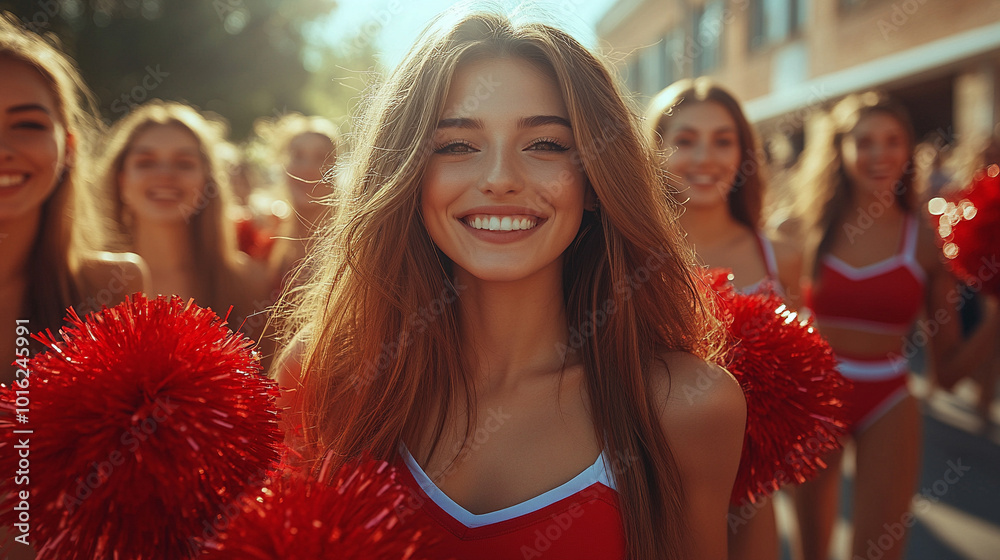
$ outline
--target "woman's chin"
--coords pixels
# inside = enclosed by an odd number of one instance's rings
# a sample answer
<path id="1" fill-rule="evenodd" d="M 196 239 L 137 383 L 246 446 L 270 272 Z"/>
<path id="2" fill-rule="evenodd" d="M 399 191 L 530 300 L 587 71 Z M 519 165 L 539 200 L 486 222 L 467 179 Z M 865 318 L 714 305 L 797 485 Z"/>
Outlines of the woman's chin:
<path id="1" fill-rule="evenodd" d="M 710 210 L 726 205 L 726 199 L 722 197 L 717 193 L 690 193 L 684 204 L 685 208 L 701 211 Z"/>

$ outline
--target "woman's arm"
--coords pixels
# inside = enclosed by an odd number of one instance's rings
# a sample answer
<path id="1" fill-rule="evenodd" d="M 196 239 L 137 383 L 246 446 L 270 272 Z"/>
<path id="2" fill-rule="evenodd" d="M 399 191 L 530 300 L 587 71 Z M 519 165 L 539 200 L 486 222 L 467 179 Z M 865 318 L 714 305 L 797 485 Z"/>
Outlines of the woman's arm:
<path id="1" fill-rule="evenodd" d="M 774 249 L 776 263 L 778 268 L 779 281 L 785 293 L 785 300 L 790 308 L 794 310 L 800 309 L 802 304 L 801 291 L 803 268 L 803 258 L 802 249 L 798 244 L 788 240 L 770 240 Z"/>
<path id="2" fill-rule="evenodd" d="M 946 389 L 951 389 L 959 380 L 979 370 L 990 358 L 1000 335 L 1000 319 L 996 296 L 984 295 L 984 311 L 982 319 L 971 334 L 963 339 L 959 309 L 971 303 L 958 289 L 958 282 L 942 263 L 942 258 L 929 229 L 923 227 L 918 242 L 918 257 L 927 274 L 926 317 L 918 327 L 928 333 L 930 342 L 929 355 L 937 384 Z"/>
<path id="3" fill-rule="evenodd" d="M 746 418 L 746 405 L 743 393 L 737 381 L 724 369 L 686 353 L 674 352 L 664 357 L 665 371 L 654 376 L 658 394 L 666 396 L 659 401 L 665 403 L 661 415 L 662 425 L 678 468 L 684 497 L 687 558 L 703 560 L 722 560 L 727 558 L 728 513 L 731 494 L 741 456 Z"/>
<path id="4" fill-rule="evenodd" d="M 303 392 L 302 365 L 301 361 L 305 350 L 305 344 L 302 338 L 297 336 L 287 347 L 277 354 L 270 371 L 270 376 L 276 380 L 280 390 L 277 405 L 280 415 L 279 424 L 285 436 L 285 443 L 293 449 L 300 450 L 304 444 L 303 421 Z"/>
<path id="5" fill-rule="evenodd" d="M 262 369 L 266 372 L 270 371 L 276 348 L 270 321 L 271 308 L 277 296 L 271 289 L 265 268 L 262 264 L 251 259 L 243 253 L 238 253 L 235 272 L 233 279 L 238 285 L 228 287 L 232 298 L 230 302 L 234 307 L 235 318 L 230 322 L 230 328 L 241 331 L 256 342 L 255 348 L 260 356 Z"/>

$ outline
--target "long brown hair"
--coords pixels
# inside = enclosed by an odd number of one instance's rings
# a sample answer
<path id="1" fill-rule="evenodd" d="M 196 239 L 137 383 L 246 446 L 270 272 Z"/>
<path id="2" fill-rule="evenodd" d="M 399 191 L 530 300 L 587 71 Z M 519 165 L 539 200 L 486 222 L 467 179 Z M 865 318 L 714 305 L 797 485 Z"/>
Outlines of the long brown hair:
<path id="1" fill-rule="evenodd" d="M 235 305 L 235 317 L 242 318 L 252 311 L 251 294 L 241 292 L 246 280 L 240 278 L 235 230 L 227 216 L 231 203 L 232 195 L 224 166 L 220 163 L 216 148 L 222 144 L 226 126 L 220 122 L 208 120 L 192 107 L 179 103 L 153 100 L 138 107 L 115 124 L 108 136 L 104 153 L 98 165 L 97 183 L 102 190 L 116 229 L 110 245 L 113 250 L 130 251 L 134 249 L 118 178 L 130 149 L 138 136 L 153 126 L 166 125 L 179 127 L 191 133 L 197 140 L 201 157 L 206 169 L 206 185 L 197 208 L 189 209 L 190 250 L 194 256 L 201 283 L 200 289 L 208 299 L 200 303 L 224 314 L 230 305 Z"/>
<path id="2" fill-rule="evenodd" d="M 26 29 L 9 13 L 0 17 L 0 55 L 34 67 L 48 84 L 57 105 L 55 118 L 62 124 L 73 143 L 72 162 L 68 161 L 53 191 L 43 204 L 38 228 L 27 271 L 28 276 L 25 311 L 32 320 L 32 330 L 59 329 L 67 307 L 81 303 L 84 294 L 79 271 L 81 261 L 88 252 L 101 248 L 104 228 L 90 202 L 96 197 L 88 191 L 91 156 L 92 137 L 99 126 L 94 100 L 74 64 L 59 48 L 55 37 L 42 37 Z"/>
<path id="3" fill-rule="evenodd" d="M 897 120 L 907 133 L 910 155 L 901 178 L 894 187 L 895 202 L 904 212 L 915 213 L 917 204 L 914 182 L 916 171 L 913 158 L 914 134 L 910 118 L 905 108 L 880 92 L 870 91 L 863 93 L 849 95 L 836 104 L 816 125 L 817 131 L 808 143 L 795 179 L 803 196 L 797 204 L 797 212 L 805 230 L 805 269 L 815 278 L 822 257 L 830 251 L 836 228 L 841 226 L 854 199 L 850 180 L 844 167 L 842 152 L 843 141 L 863 119 L 872 114 L 885 114 Z"/>
<path id="4" fill-rule="evenodd" d="M 763 175 L 764 170 L 761 146 L 754 129 L 748 121 L 738 101 L 730 92 L 707 77 L 702 77 L 695 79 L 683 79 L 673 83 L 653 98 L 647 111 L 644 128 L 650 140 L 662 150 L 664 137 L 673 113 L 684 106 L 705 102 L 716 102 L 728 112 L 736 124 L 741 156 L 736 178 L 727 198 L 730 213 L 734 219 L 756 231 L 760 230 L 763 200 L 766 184 Z"/>
<path id="5" fill-rule="evenodd" d="M 469 419 L 476 413 L 459 328 L 456 291 L 448 275 L 449 263 L 432 242 L 418 213 L 421 175 L 432 151 L 430 142 L 457 67 L 476 57 L 515 56 L 550 69 L 566 103 L 583 171 L 601 206 L 598 214 L 587 212 L 574 242 L 565 253 L 563 291 L 569 328 L 585 334 L 576 351 L 582 359 L 597 441 L 612 455 L 639 459 L 614 468 L 630 558 L 681 558 L 684 502 L 677 469 L 659 419 L 659 407 L 651 391 L 650 372 L 663 349 L 678 349 L 711 359 L 720 351 L 720 332 L 692 275 L 692 254 L 684 247 L 675 224 L 677 206 L 664 197 L 652 149 L 641 133 L 639 119 L 606 65 L 566 33 L 544 24 L 515 22 L 494 13 L 444 14 L 430 26 L 368 104 L 344 180 L 347 200 L 334 223 L 321 233 L 318 248 L 310 257 L 315 274 L 288 317 L 284 334 L 303 339 L 304 419 L 310 443 L 344 461 L 367 450 L 380 458 L 393 459 L 400 441 L 412 441 L 433 426 L 435 443 L 441 440 L 448 406 L 464 387 Z"/>

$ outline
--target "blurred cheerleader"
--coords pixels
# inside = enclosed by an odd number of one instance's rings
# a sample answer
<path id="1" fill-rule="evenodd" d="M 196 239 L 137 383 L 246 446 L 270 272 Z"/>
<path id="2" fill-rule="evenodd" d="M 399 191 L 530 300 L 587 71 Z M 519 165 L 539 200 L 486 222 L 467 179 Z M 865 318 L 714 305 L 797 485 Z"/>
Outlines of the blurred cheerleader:
<path id="1" fill-rule="evenodd" d="M 253 262 L 236 248 L 235 230 L 226 218 L 231 196 L 225 171 L 218 161 L 215 150 L 223 135 L 222 125 L 208 120 L 191 107 L 173 102 L 152 101 L 137 108 L 117 123 L 111 131 L 99 169 L 99 183 L 112 207 L 111 212 L 118 230 L 112 246 L 136 252 L 148 263 L 152 278 L 151 298 L 161 294 L 173 294 L 188 298 L 223 315 L 233 306 L 229 322 L 234 331 L 241 329 L 254 339 L 260 336 L 265 320 L 262 314 L 268 305 L 266 276 L 261 266 Z"/>
<path id="2" fill-rule="evenodd" d="M 12 15 L 0 15 L 0 323 L 13 331 L 21 325 L 29 332 L 60 329 L 67 307 L 74 306 L 81 314 L 120 302 L 126 295 L 143 289 L 145 277 L 141 260 L 136 255 L 97 252 L 102 243 L 101 222 L 90 205 L 93 199 L 86 180 L 90 168 L 91 138 L 98 123 L 91 96 L 73 63 L 46 39 L 24 29 Z M 0 382 L 24 390 L 31 379 L 13 363 L 38 348 L 20 332 L 0 339 Z M 11 560 L 34 558 L 31 548 L 5 538 L 9 528 L 0 526 L 0 542 L 9 543 L 0 553 Z"/>
<path id="3" fill-rule="evenodd" d="M 69 306 L 74 306 L 81 315 L 121 301 L 127 294 L 142 290 L 144 276 L 141 261 L 135 254 L 96 253 L 103 243 L 102 223 L 92 205 L 95 196 L 87 183 L 91 160 L 91 141 L 97 122 L 91 97 L 72 62 L 48 41 L 24 29 L 12 16 L 0 17 L 0 323 L 14 329 L 16 319 L 26 319 L 29 331 L 58 330 Z M 15 355 L 15 336 L 0 337 L 0 383 L 11 384 L 17 370 L 10 365 Z"/>
<path id="4" fill-rule="evenodd" d="M 651 104 L 646 119 L 647 130 L 663 154 L 662 167 L 669 174 L 668 183 L 677 186 L 677 196 L 684 201 L 680 222 L 689 244 L 696 250 L 699 260 L 711 268 L 731 268 L 737 290 L 747 293 L 771 289 L 796 303 L 802 255 L 794 245 L 784 240 L 777 242 L 762 233 L 762 210 L 766 184 L 763 174 L 765 163 L 754 131 L 733 94 L 706 78 L 676 82 L 658 95 Z"/>
<path id="5" fill-rule="evenodd" d="M 541 23 L 519 23 L 492 13 L 451 12 L 434 22 L 370 102 L 345 184 L 349 199 L 311 257 L 316 273 L 293 311 L 288 332 L 300 339 L 287 353 L 301 355 L 301 387 L 292 365 L 281 370 L 282 386 L 300 388 L 285 400 L 300 409 L 312 451 L 330 450 L 336 464 L 368 451 L 399 462 L 413 495 L 404 513 L 426 517 L 447 532 L 438 557 L 490 559 L 519 557 L 688 558 L 719 560 L 726 557 L 726 512 L 740 454 L 746 408 L 740 387 L 727 372 L 706 362 L 722 350 L 720 325 L 711 318 L 674 222 L 677 207 L 663 197 L 652 151 L 609 68 L 568 34 Z"/>
<path id="6" fill-rule="evenodd" d="M 932 165 L 918 165 L 918 178 L 925 187 L 925 198 L 940 197 L 938 201 L 928 203 L 929 208 L 940 203 L 944 199 L 952 199 L 974 182 L 976 174 L 985 172 L 992 166 L 1000 166 L 1000 133 L 985 138 L 977 137 L 961 142 L 953 149 L 946 152 L 931 144 L 922 153 L 918 146 L 917 157 L 918 163 L 928 162 Z M 978 382 L 980 389 L 976 408 L 982 422 L 981 431 L 987 434 L 992 424 L 991 411 L 996 391 L 996 386 L 1000 372 L 1000 343 L 994 350 L 994 357 L 982 366 L 981 370 L 969 375 Z M 956 288 L 960 296 L 955 303 L 960 316 L 963 336 L 970 336 L 982 320 L 985 306 L 992 305 L 983 295 L 960 279 Z M 945 154 L 949 157 L 939 168 L 939 161 Z M 938 182 L 933 181 L 937 175 Z"/>
<path id="7" fill-rule="evenodd" d="M 675 197 L 683 201 L 684 210 L 679 221 L 689 244 L 696 250 L 699 260 L 710 268 L 731 269 L 735 287 L 744 294 L 770 290 L 785 297 L 793 309 L 797 307 L 797 289 L 801 267 L 801 253 L 789 244 L 773 242 L 761 232 L 761 215 L 765 185 L 761 153 L 755 133 L 733 95 L 707 78 L 675 82 L 654 98 L 647 113 L 646 124 L 647 134 L 663 153 L 662 168 L 669 173 L 668 184 L 675 185 Z M 773 504 L 768 498 L 750 519 L 734 518 L 746 522 L 731 526 L 730 558 L 778 558 L 779 549 Z"/>
<path id="8" fill-rule="evenodd" d="M 334 195 L 335 184 L 332 171 L 340 148 L 340 138 L 336 125 L 324 118 L 293 113 L 284 116 L 273 123 L 262 123 L 256 126 L 258 135 L 271 144 L 274 160 L 281 162 L 280 177 L 282 181 L 281 191 L 286 192 L 292 207 L 292 214 L 282 225 L 278 231 L 275 243 L 270 254 L 268 267 L 275 285 L 281 284 L 285 277 L 305 257 L 309 240 L 324 220 L 329 218 L 329 211 L 336 211 L 336 203 L 328 199 Z M 306 280 L 304 275 L 297 279 L 294 283 L 300 283 Z"/>
<path id="9" fill-rule="evenodd" d="M 934 236 L 919 215 L 913 184 L 913 130 L 904 108 L 878 94 L 871 92 L 846 98 L 831 110 L 824 136 L 808 144 L 798 185 L 810 193 L 803 220 L 806 248 L 804 302 L 813 312 L 818 326 L 837 354 L 842 374 L 855 382 L 848 406 L 856 457 L 853 505 L 854 538 L 851 557 L 867 555 L 871 542 L 883 543 L 884 524 L 897 523 L 908 512 L 919 472 L 920 454 L 920 420 L 917 402 L 907 389 L 908 361 L 915 347 L 929 343 L 930 364 L 941 385 L 952 386 L 965 372 L 974 371 L 997 336 L 996 302 L 980 329 L 963 342 L 954 303 L 955 281 L 944 267 Z M 806 560 L 827 559 L 831 531 L 838 512 L 840 453 L 828 460 L 830 467 L 815 480 L 800 486 L 796 494 Z M 882 558 L 889 560 L 902 558 L 906 537 L 894 539 Z M 922 313 L 928 325 L 911 330 Z"/>

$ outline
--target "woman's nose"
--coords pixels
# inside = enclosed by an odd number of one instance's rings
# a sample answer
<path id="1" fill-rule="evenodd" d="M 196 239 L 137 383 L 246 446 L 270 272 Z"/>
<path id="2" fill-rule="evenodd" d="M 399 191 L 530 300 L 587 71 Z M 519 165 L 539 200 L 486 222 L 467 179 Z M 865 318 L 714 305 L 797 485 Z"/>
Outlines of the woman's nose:
<path id="1" fill-rule="evenodd" d="M 481 191 L 496 195 L 512 194 L 520 190 L 523 185 L 522 177 L 516 158 L 502 150 L 496 150 L 489 159 L 485 175 L 481 185 Z"/>

